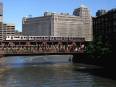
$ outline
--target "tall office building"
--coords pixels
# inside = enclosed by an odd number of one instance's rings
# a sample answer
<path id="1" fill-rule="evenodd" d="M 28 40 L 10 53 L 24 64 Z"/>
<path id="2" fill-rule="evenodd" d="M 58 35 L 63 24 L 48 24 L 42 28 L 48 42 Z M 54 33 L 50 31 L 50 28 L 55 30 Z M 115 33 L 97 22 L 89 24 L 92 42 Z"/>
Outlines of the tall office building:
<path id="1" fill-rule="evenodd" d="M 116 51 L 116 8 L 113 9 L 109 10 L 106 14 L 99 16 L 98 16 L 94 18 L 93 19 L 93 34 L 95 39 L 98 39 L 99 36 L 102 37 L 102 42 L 103 40 L 104 44 L 108 43 L 111 47 L 112 51 L 113 49 L 114 55 Z"/>
<path id="2" fill-rule="evenodd" d="M 8 23 L 10 24 L 3 24 L 3 37 L 2 35 L 3 39 L 7 36 L 14 35 L 15 35 L 15 25 L 13 24 Z"/>
<path id="3" fill-rule="evenodd" d="M 86 41 L 92 41 L 93 39 L 93 35 L 92 22 L 92 17 L 91 17 L 89 9 L 84 5 L 81 5 L 80 8 L 78 8 L 73 11 L 73 15 L 77 16 L 78 17 L 82 20 L 82 24 L 83 24 L 81 31 L 82 29 L 81 33 L 82 31 L 82 36 L 84 36 Z M 77 30 L 77 32 L 78 32 L 78 31 Z"/>
<path id="4" fill-rule="evenodd" d="M 2 40 L 3 28 L 3 4 L 4 3 L 0 2 L 0 40 Z"/>
<path id="5" fill-rule="evenodd" d="M 3 4 L 4 3 L 0 2 L 0 40 L 4 40 L 4 38 L 8 35 L 14 35 L 15 31 L 15 25 L 10 23 L 4 24 L 3 21 Z"/>
<path id="6" fill-rule="evenodd" d="M 3 3 L 0 2 L 0 22 L 4 21 L 3 20 Z"/>
<path id="7" fill-rule="evenodd" d="M 100 16 L 105 14 L 106 12 L 107 14 L 107 11 L 102 9 L 100 11 L 99 9 L 96 13 L 96 16 Z"/>
<path id="8" fill-rule="evenodd" d="M 100 35 L 104 37 L 104 40 L 108 39 L 106 40 L 111 41 L 112 41 L 112 40 L 114 37 L 116 41 L 116 8 L 114 9 L 109 10 L 106 14 L 99 16 L 93 18 L 93 31 L 94 35 Z"/>
<path id="9" fill-rule="evenodd" d="M 79 8 L 75 9 L 73 13 L 75 15 L 70 15 L 67 13 L 59 13 L 61 14 L 55 13 L 46 12 L 45 11 L 44 16 L 40 17 L 35 17 L 27 18 L 29 17 L 24 17 L 22 23 L 22 34 L 25 35 L 31 35 L 48 36 L 57 36 L 74 37 L 80 37 L 85 38 L 86 41 L 92 41 L 92 21 L 90 13 L 87 7 L 83 6 L 82 6 Z"/>

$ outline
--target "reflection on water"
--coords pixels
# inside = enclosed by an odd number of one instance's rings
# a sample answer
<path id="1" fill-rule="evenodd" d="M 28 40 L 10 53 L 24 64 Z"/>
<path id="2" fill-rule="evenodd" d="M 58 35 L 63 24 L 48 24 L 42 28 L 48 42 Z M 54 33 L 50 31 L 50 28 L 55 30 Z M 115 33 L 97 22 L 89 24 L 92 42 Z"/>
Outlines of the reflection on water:
<path id="1" fill-rule="evenodd" d="M 91 66 L 87 66 L 79 64 L 74 65 L 68 62 L 69 55 L 68 57 L 66 56 L 47 56 L 41 57 L 43 56 L 37 57 L 38 56 L 34 57 L 8 57 L 4 59 L 4 64 L 8 65 L 10 69 L 5 72 L 0 74 L 0 87 L 116 87 L 116 81 L 99 77 L 92 75 L 88 72 L 82 72 L 81 70 L 89 68 L 91 68 Z M 1 66 L 2 68 L 6 66 Z M 35 63 L 35 64 L 33 63 L 34 61 Z M 29 60 L 27 59 L 30 58 Z M 25 63 L 27 64 L 24 64 Z"/>

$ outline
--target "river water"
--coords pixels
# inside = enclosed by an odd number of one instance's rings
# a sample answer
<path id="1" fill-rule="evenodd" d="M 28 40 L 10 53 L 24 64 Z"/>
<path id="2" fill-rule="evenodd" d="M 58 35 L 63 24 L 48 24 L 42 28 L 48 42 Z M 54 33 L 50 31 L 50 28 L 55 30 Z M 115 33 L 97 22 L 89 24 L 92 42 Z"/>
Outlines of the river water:
<path id="1" fill-rule="evenodd" d="M 116 87 L 116 81 L 104 77 L 98 76 L 100 75 L 95 75 L 90 72 L 87 70 L 98 69 L 99 67 L 89 65 L 79 64 L 73 64 L 67 60 L 73 56 L 68 55 L 70 56 L 24 56 L 18 57 L 20 56 L 12 57 L 5 57 L 0 59 L 0 61 L 2 61 L 0 73 L 0 87 Z"/>

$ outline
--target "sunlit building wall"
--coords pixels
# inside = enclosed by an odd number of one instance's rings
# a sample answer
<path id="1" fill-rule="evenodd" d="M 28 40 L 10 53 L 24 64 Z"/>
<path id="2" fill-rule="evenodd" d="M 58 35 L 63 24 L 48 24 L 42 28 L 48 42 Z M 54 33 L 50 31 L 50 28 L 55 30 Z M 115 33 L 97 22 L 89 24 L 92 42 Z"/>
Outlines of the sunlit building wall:
<path id="1" fill-rule="evenodd" d="M 79 8 L 75 9 L 73 13 L 75 15 L 70 15 L 67 13 L 59 13 L 61 14 L 55 13 L 46 12 L 45 11 L 44 16 L 40 17 L 34 17 L 28 18 L 30 17 L 24 17 L 22 23 L 22 34 L 25 35 L 29 35 L 36 36 L 34 35 L 43 36 L 58 36 L 75 37 L 80 37 L 85 38 L 86 41 L 92 41 L 93 37 L 92 32 L 92 21 L 91 17 L 90 12 L 87 7 L 83 6 L 82 6 Z"/>

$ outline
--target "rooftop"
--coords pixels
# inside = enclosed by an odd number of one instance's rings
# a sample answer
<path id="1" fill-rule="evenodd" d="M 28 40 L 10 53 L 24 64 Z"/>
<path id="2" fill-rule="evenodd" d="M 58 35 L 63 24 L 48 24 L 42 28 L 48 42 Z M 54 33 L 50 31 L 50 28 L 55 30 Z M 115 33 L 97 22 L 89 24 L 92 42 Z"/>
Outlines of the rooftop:
<path id="1" fill-rule="evenodd" d="M 88 8 L 86 6 L 82 4 L 81 6 L 80 4 L 80 8 Z"/>

